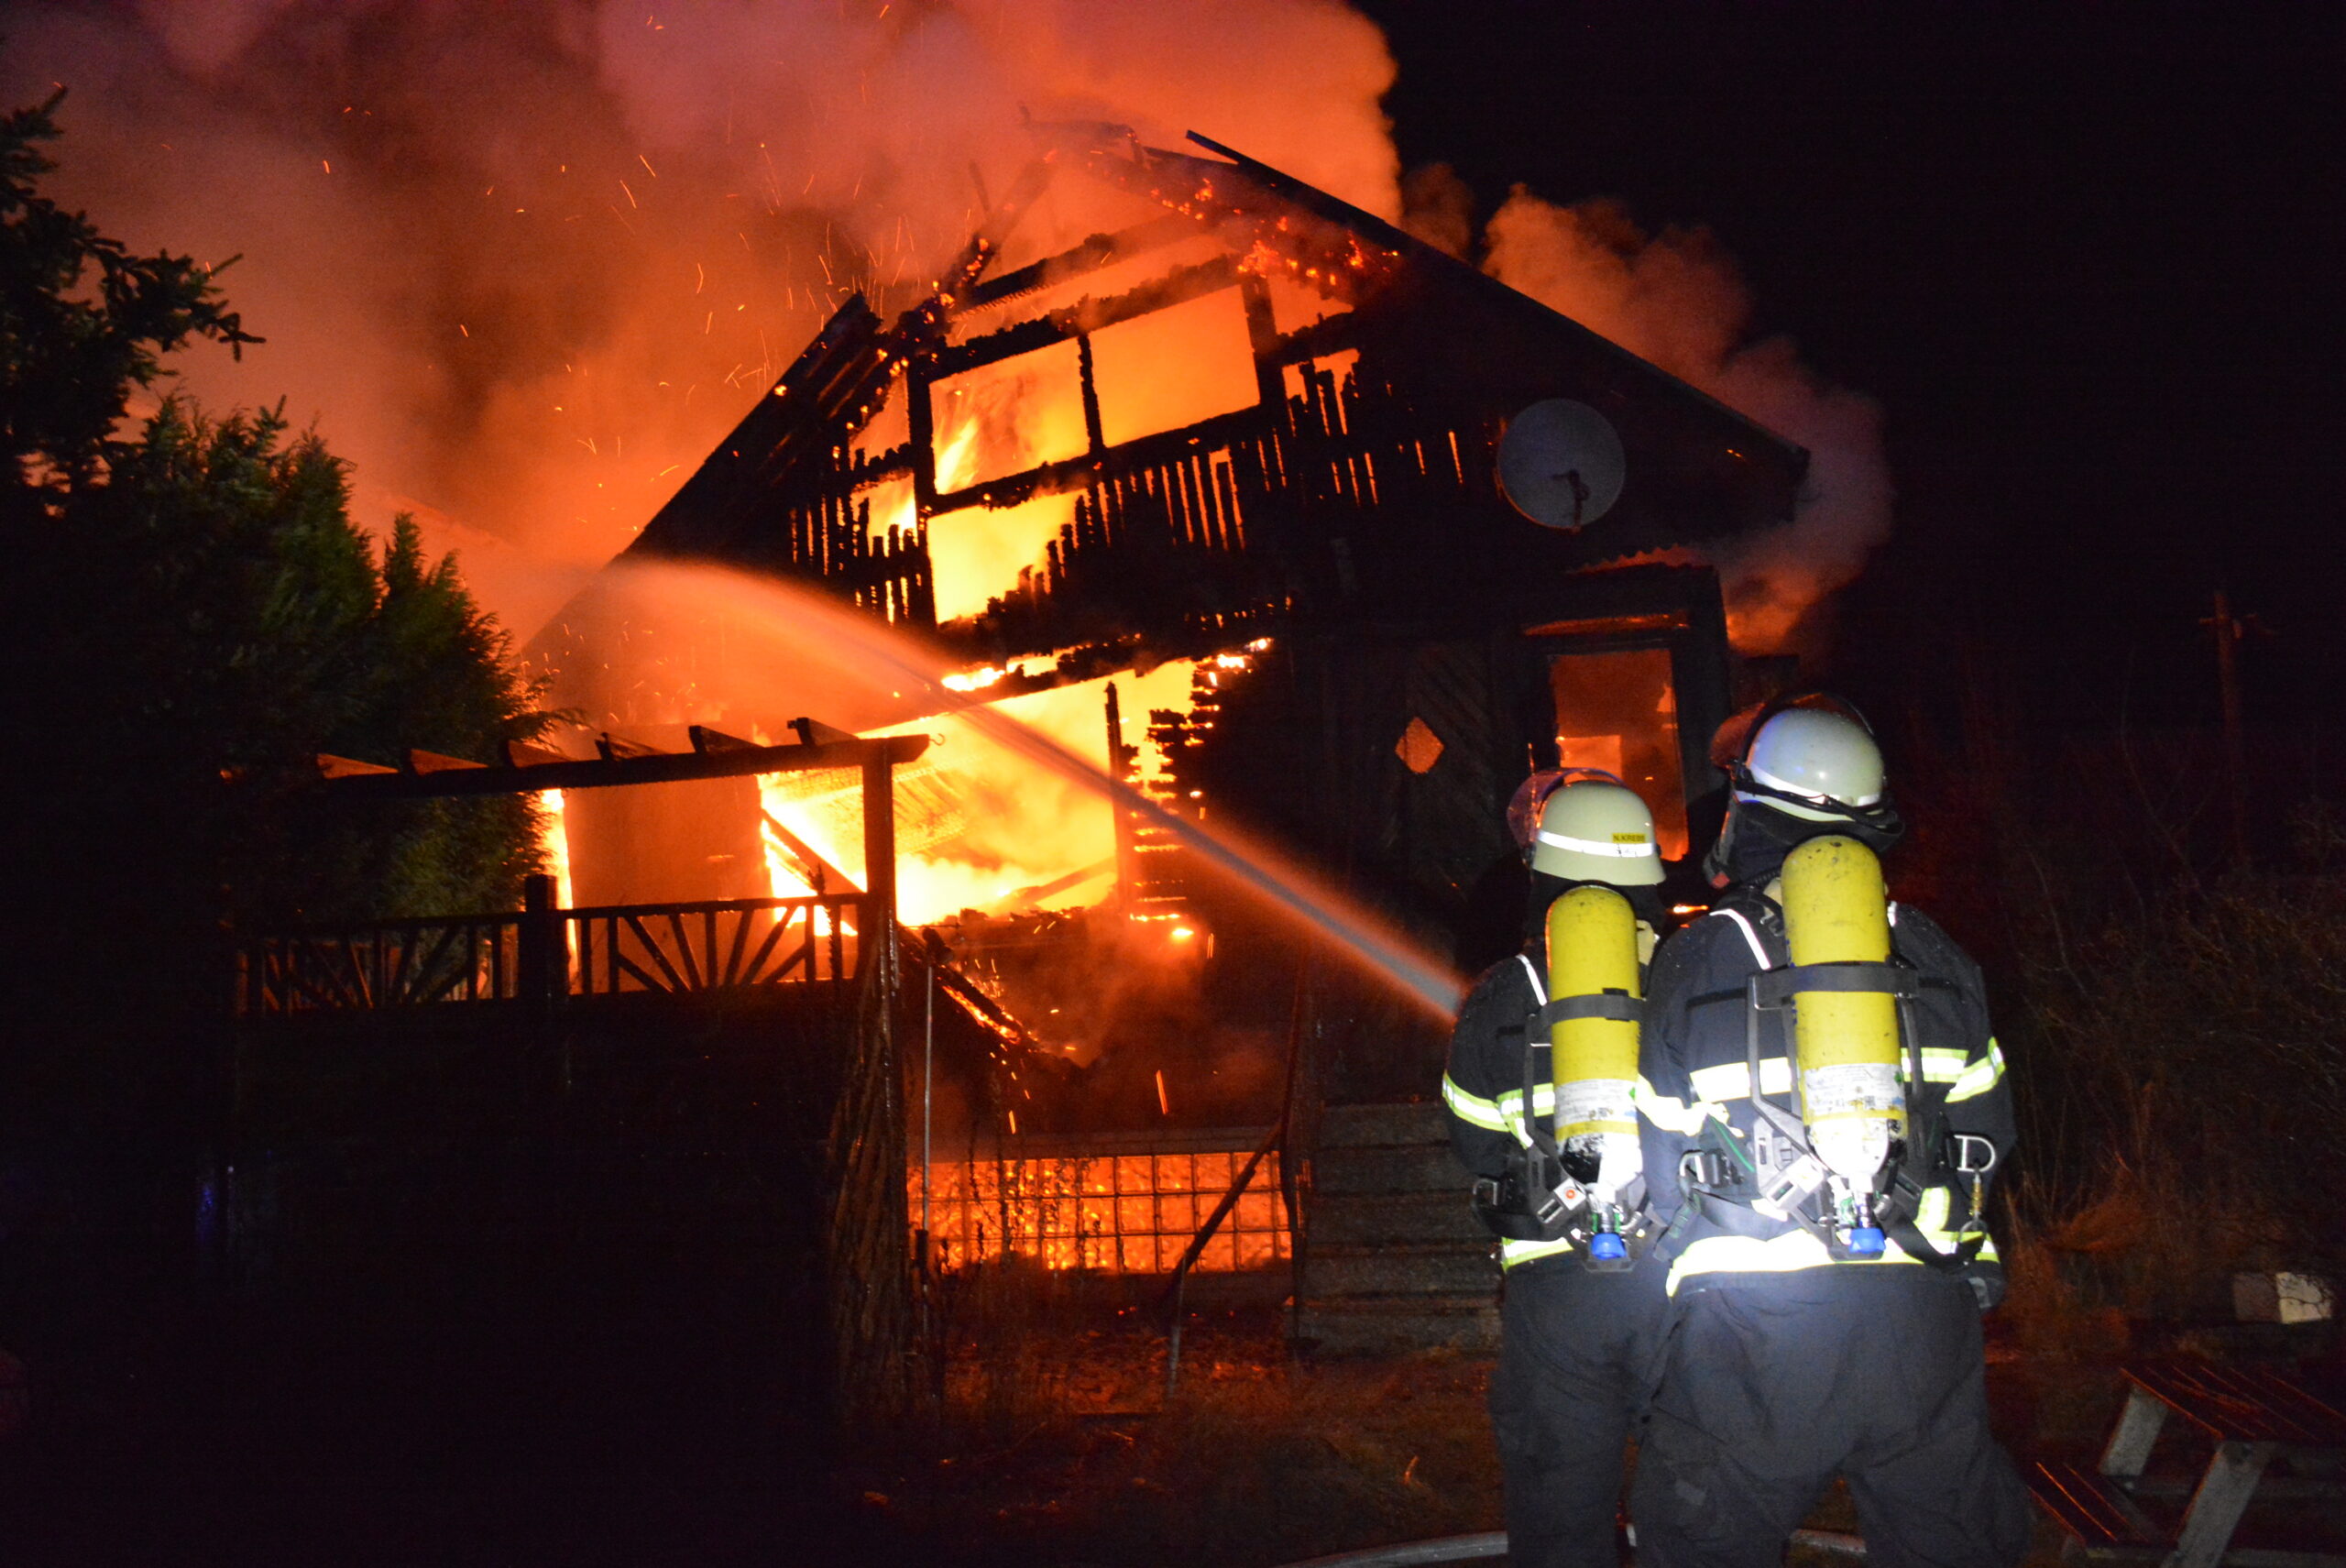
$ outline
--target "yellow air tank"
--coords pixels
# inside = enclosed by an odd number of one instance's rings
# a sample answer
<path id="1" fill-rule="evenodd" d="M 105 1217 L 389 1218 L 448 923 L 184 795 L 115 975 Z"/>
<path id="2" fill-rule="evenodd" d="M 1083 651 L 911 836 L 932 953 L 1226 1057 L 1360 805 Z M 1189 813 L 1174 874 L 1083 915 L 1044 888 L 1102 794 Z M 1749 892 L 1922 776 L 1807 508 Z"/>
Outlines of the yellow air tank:
<path id="1" fill-rule="evenodd" d="M 1596 1156 L 1598 1170 L 1589 1188 L 1597 1208 L 1610 1207 L 1626 1183 L 1642 1171 L 1635 1108 L 1639 1033 L 1635 1022 L 1582 1017 L 1560 1022 L 1551 1026 L 1552 1069 L 1559 1140 L 1566 1147 Z M 1627 897 L 1610 888 L 1584 884 L 1569 889 L 1551 905 L 1547 916 L 1549 992 L 1553 1000 L 1614 992 L 1634 998 L 1640 996 L 1639 923 Z"/>
<path id="2" fill-rule="evenodd" d="M 1794 1031 L 1802 1114 L 1816 1155 L 1825 1167 L 1860 1189 L 1869 1188 L 1884 1162 L 1891 1138 L 1903 1135 L 1906 1117 L 1896 1000 L 1885 992 L 1802 992 L 1795 999 Z M 1887 895 L 1880 861 L 1869 849 L 1850 837 L 1827 836 L 1804 842 L 1789 852 L 1781 870 L 1781 899 L 1792 960 L 1796 965 L 1854 961 L 1886 962 L 1891 953 Z"/>

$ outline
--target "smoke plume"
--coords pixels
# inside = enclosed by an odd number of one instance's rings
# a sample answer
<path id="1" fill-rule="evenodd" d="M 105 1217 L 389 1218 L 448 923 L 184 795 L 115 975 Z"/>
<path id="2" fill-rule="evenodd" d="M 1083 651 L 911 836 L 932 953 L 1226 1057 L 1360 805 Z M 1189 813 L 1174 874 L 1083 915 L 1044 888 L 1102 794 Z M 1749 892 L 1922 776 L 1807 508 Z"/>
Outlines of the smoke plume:
<path id="1" fill-rule="evenodd" d="M 678 8 L 614 0 L 39 0 L 13 9 L 0 87 L 16 104 L 69 87 L 60 192 L 135 246 L 239 259 L 222 283 L 266 345 L 236 363 L 212 346 L 182 355 L 186 388 L 214 406 L 277 401 L 354 462 L 363 520 L 417 510 L 435 548 L 458 547 L 475 591 L 524 637 L 632 536 L 851 290 L 905 303 L 952 254 L 1032 153 L 1020 119 L 1113 121 L 1161 146 L 1196 126 L 1464 254 L 1473 238 L 1469 195 L 1448 170 L 1420 170 L 1404 196 L 1381 101 L 1395 68 L 1376 26 L 1332 0 L 714 0 Z M 1748 302 L 1729 263 L 1700 235 L 1645 236 L 1605 204 L 1559 208 L 1518 190 L 1485 231 L 1488 269 L 1813 450 L 1813 494 L 1795 525 L 1723 559 L 1739 642 L 1757 650 L 1784 641 L 1813 601 L 1854 574 L 1886 525 L 1890 492 L 1871 404 L 1816 381 L 1784 343 L 1743 344 Z M 1064 181 L 1025 223 L 1026 245 L 1066 243 L 1141 214 Z"/>
<path id="2" fill-rule="evenodd" d="M 1789 339 L 1747 340 L 1751 302 L 1732 261 L 1705 232 L 1672 229 L 1650 237 L 1617 204 L 1600 200 L 1560 207 L 1518 187 L 1486 225 L 1485 269 L 1502 281 L 1580 322 L 1810 451 L 1812 467 L 1792 523 L 1712 554 L 1723 577 L 1734 641 L 1745 652 L 1770 652 L 1805 640 L 1803 623 L 1832 591 L 1855 576 L 1891 526 L 1893 490 L 1882 445 L 1880 411 L 1868 397 L 1824 381 L 1803 364 Z"/>
<path id="3" fill-rule="evenodd" d="M 1178 6 L 1085 0 L 718 0 L 670 9 L 652 0 L 512 0 L 488 6 L 412 0 L 115 0 L 16 6 L 0 88 L 20 104 L 68 87 L 60 193 L 136 246 L 238 261 L 222 283 L 268 345 L 236 364 L 216 351 L 184 355 L 184 386 L 214 405 L 276 402 L 356 463 L 360 508 L 373 524 L 401 506 L 420 512 L 435 546 L 459 546 L 475 589 L 524 636 L 638 530 L 853 289 L 904 303 L 948 259 L 1034 150 L 1020 118 L 1112 120 L 1161 145 L 1205 126 L 1385 216 L 1398 215 L 1398 167 L 1378 103 L 1394 68 L 1376 27 L 1327 0 L 1201 0 Z M 1070 192 L 1042 203 L 1025 228 L 1046 244 L 1111 226 Z"/>

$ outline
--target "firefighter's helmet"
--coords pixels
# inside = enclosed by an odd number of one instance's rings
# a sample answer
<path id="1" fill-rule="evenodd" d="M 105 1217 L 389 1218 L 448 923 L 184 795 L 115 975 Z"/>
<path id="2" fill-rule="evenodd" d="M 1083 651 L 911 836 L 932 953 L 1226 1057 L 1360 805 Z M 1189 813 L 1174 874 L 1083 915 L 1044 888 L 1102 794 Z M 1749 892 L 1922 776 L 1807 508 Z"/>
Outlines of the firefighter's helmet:
<path id="1" fill-rule="evenodd" d="M 1787 815 L 1819 822 L 1843 822 L 1881 807 L 1886 780 L 1880 750 L 1867 727 L 1848 714 L 1820 707 L 1788 707 L 1762 718 L 1750 738 L 1734 774 L 1734 799 L 1766 806 Z"/>
<path id="2" fill-rule="evenodd" d="M 1535 873 L 1623 887 L 1654 885 L 1665 878 L 1650 808 L 1637 794 L 1611 776 L 1589 771 L 1568 776 L 1542 803 L 1533 840 L 1531 868 Z"/>

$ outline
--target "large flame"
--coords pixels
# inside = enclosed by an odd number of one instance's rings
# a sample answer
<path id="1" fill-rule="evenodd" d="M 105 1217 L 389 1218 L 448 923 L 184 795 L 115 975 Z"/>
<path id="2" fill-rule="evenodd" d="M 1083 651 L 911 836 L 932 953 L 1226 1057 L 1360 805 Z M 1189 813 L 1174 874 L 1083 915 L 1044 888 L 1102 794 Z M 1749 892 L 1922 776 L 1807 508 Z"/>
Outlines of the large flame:
<path id="1" fill-rule="evenodd" d="M 1111 807 L 1103 797 L 1061 778 L 975 727 L 965 716 L 949 715 L 872 731 L 876 734 L 928 733 L 937 738 L 930 752 L 902 777 L 897 787 L 898 896 L 901 917 L 912 924 L 930 923 L 969 909 L 1086 906 L 1100 902 L 1113 888 L 1115 840 Z M 776 896 L 797 896 L 813 891 L 801 857 L 785 842 L 784 832 L 812 849 L 860 887 L 863 878 L 860 778 L 841 775 L 762 774 L 761 803 L 773 824 L 766 828 L 767 865 Z M 992 705 L 1000 714 L 1045 736 L 1076 755 L 1103 758 L 1105 677 L 1009 698 Z M 1188 710 L 1196 665 L 1180 660 L 1139 675 L 1118 675 L 1122 740 L 1142 752 L 1144 785 L 1161 776 L 1162 759 L 1143 742 L 1152 709 Z"/>

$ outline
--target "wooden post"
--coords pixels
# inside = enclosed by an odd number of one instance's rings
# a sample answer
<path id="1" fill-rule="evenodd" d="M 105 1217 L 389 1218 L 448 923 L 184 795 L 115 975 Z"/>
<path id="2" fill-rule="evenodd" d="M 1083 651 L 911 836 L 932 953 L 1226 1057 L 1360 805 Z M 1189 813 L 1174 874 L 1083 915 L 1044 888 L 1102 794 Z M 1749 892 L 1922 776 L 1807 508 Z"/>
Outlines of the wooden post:
<path id="1" fill-rule="evenodd" d="M 1116 877 L 1116 903 L 1127 916 L 1135 908 L 1139 891 L 1132 814 L 1122 797 L 1112 795 L 1108 803 L 1112 812 Z M 1105 697 L 1106 750 L 1109 777 L 1118 784 L 1134 784 L 1134 764 L 1137 749 L 1127 747 L 1123 738 L 1119 695 L 1115 682 L 1107 684 Z"/>
<path id="2" fill-rule="evenodd" d="M 884 754 L 869 757 L 862 763 L 863 845 L 865 863 L 863 918 L 860 928 L 867 947 L 873 938 L 885 938 L 893 934 L 895 922 L 894 824 L 893 792 L 893 764 Z"/>
<path id="3" fill-rule="evenodd" d="M 517 963 L 517 994 L 537 1010 L 550 1012 L 566 993 L 568 987 L 567 949 L 563 938 L 563 913 L 556 905 L 556 884 L 552 875 L 531 874 L 524 879 L 524 910 L 519 931 Z"/>

